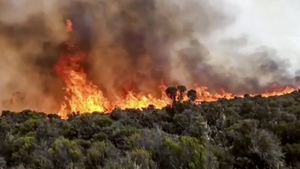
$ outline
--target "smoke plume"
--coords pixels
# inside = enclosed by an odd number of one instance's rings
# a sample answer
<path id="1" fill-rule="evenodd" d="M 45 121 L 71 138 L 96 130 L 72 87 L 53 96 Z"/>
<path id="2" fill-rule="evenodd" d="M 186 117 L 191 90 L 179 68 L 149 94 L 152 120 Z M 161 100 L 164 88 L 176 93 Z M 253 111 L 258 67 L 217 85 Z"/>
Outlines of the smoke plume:
<path id="1" fill-rule="evenodd" d="M 157 93 L 159 85 L 163 83 L 167 85 L 182 84 L 192 87 L 195 83 L 207 86 L 212 90 L 224 89 L 231 92 L 241 93 L 250 92 L 260 92 L 271 83 L 294 84 L 294 80 L 287 70 L 289 64 L 280 60 L 275 49 L 261 46 L 250 51 L 244 48 L 249 44 L 247 37 L 229 37 L 216 42 L 219 45 L 213 45 L 215 34 L 227 28 L 235 22 L 236 12 L 231 10 L 235 5 L 216 0 L 187 0 L 183 1 L 135 0 L 119 1 L 91 0 L 47 1 L 35 0 L 27 1 L 23 0 L 11 1 L 0 0 L 0 48 L 1 52 L 0 63 L 1 68 L 0 75 L 0 98 L 3 102 L 2 109 L 8 104 L 12 94 L 16 92 L 22 92 L 25 98 L 23 103 L 13 108 L 18 109 L 30 108 L 45 111 L 55 110 L 62 97 L 63 82 L 53 73 L 53 68 L 60 56 L 61 46 L 69 37 L 65 31 L 64 20 L 68 18 L 72 20 L 74 28 L 74 37 L 79 50 L 85 52 L 88 56 L 83 65 L 90 79 L 101 88 L 108 97 L 113 97 L 127 90 L 141 91 L 147 93 Z"/>

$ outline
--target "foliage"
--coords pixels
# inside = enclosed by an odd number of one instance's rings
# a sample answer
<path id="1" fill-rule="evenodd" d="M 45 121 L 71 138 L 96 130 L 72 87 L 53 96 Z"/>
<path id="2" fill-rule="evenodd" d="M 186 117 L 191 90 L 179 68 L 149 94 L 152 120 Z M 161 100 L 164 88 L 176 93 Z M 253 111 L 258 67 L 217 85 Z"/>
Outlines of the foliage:
<path id="1" fill-rule="evenodd" d="M 169 87 L 166 91 L 169 97 L 174 101 L 172 105 L 160 110 L 150 107 L 143 110 L 135 110 L 131 109 L 125 110 L 116 109 L 110 114 L 93 113 L 89 114 L 72 114 L 65 120 L 55 115 L 25 110 L 18 113 L 3 110 L 0 120 L 0 168 L 43 168 L 47 169 L 90 168 L 117 169 L 121 168 L 130 169 L 202 169 L 259 168 L 300 168 L 300 91 L 281 96 L 265 98 L 261 96 L 251 97 L 247 95 L 243 98 L 237 98 L 230 100 L 222 99 L 216 102 L 204 103 L 195 106 L 196 90 L 188 90 L 183 86 Z M 183 101 L 183 94 L 187 94 L 189 101 Z"/>

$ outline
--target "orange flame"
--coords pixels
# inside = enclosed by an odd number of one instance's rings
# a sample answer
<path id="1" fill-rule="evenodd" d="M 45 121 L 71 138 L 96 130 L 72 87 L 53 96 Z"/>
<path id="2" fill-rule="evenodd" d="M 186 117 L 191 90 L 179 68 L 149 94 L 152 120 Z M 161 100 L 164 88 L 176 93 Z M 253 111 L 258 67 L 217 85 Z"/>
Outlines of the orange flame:
<path id="1" fill-rule="evenodd" d="M 64 102 L 62 103 L 58 114 L 63 117 L 66 117 L 67 114 L 74 112 L 107 112 L 112 110 L 116 108 L 126 109 L 127 108 L 144 108 L 152 105 L 158 108 L 166 107 L 165 106 L 170 103 L 167 95 L 163 94 L 161 98 L 156 98 L 151 95 L 147 95 L 140 93 L 129 92 L 124 98 L 118 97 L 114 101 L 110 101 L 106 98 L 104 96 L 102 92 L 98 87 L 88 80 L 86 74 L 81 66 L 81 61 L 85 56 L 85 54 L 79 52 L 75 53 L 71 52 L 74 46 L 71 41 L 67 45 L 69 50 L 61 57 L 58 63 L 55 68 L 57 73 L 64 81 L 66 85 L 65 91 L 66 93 Z M 68 33 L 72 33 L 73 29 L 71 20 L 66 20 L 67 30 Z"/>
<path id="2" fill-rule="evenodd" d="M 162 95 L 159 99 L 149 94 L 129 92 L 125 97 L 118 97 L 112 101 L 104 97 L 102 91 L 87 78 L 86 74 L 81 66 L 81 61 L 86 55 L 82 53 L 74 53 L 69 51 L 61 57 L 55 69 L 58 74 L 64 81 L 66 86 L 65 89 L 66 94 L 64 102 L 62 103 L 59 111 L 59 115 L 64 118 L 70 113 L 75 112 L 79 112 L 83 113 L 88 112 L 109 112 L 116 108 L 124 109 L 131 108 L 139 109 L 149 107 L 147 106 L 152 105 L 158 108 L 162 108 L 166 106 L 171 103 L 169 98 L 162 89 Z M 207 87 L 200 86 L 196 87 L 197 97 L 197 103 L 204 101 L 216 101 L 221 98 L 232 99 L 236 96 L 243 97 L 242 95 L 235 95 L 231 93 L 228 93 L 223 90 L 219 93 L 210 93 Z M 275 90 L 268 92 L 262 94 L 262 97 L 266 97 L 275 96 L 281 95 L 293 92 L 296 89 L 289 87 L 284 88 L 276 88 L 280 90 Z M 66 22 L 67 29 L 67 33 L 72 33 L 73 29 L 73 25 L 69 18 Z M 71 41 L 68 45 L 68 50 L 72 50 L 74 46 Z M 184 100 L 188 99 L 186 95 Z M 254 94 L 250 95 L 254 97 Z"/>

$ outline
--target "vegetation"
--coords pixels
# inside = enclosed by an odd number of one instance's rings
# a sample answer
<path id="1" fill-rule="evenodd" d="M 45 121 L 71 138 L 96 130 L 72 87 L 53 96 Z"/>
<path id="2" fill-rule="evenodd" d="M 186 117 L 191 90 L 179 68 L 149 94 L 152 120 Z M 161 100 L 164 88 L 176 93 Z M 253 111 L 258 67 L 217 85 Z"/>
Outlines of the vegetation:
<path id="1" fill-rule="evenodd" d="M 0 120 L 0 168 L 31 169 L 81 169 L 85 168 L 94 169 L 182 169 L 228 169 L 233 168 L 264 169 L 287 169 L 300 168 L 300 92 L 277 97 L 264 98 L 260 96 L 253 97 L 237 98 L 230 100 L 222 99 L 217 102 L 203 103 L 199 105 L 194 104 L 195 90 L 188 91 L 190 101 L 182 102 L 182 97 L 176 98 L 176 92 L 183 93 L 188 90 L 184 86 L 172 87 L 166 91 L 173 100 L 173 105 L 160 110 L 150 107 L 143 110 L 115 110 L 109 114 L 94 113 L 88 114 L 71 114 L 67 120 L 60 119 L 57 115 L 34 112 L 27 109 L 19 113 L 3 111 Z"/>

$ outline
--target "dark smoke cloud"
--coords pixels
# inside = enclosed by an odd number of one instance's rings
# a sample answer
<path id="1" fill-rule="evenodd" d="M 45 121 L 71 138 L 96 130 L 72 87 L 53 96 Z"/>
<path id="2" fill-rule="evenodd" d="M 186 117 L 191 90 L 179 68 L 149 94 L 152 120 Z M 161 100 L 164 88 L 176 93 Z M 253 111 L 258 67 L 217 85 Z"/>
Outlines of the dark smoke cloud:
<path id="1" fill-rule="evenodd" d="M 270 83 L 275 82 L 292 83 L 286 71 L 287 66 L 276 57 L 276 52 L 266 48 L 258 49 L 251 52 L 238 52 L 248 44 L 247 37 L 235 39 L 231 37 L 219 42 L 224 47 L 233 49 L 220 56 L 214 54 L 215 52 L 206 45 L 205 39 L 213 38 L 213 33 L 224 29 L 235 21 L 231 11 L 231 5 L 220 1 L 198 0 L 175 1 L 167 0 L 163 1 L 155 0 L 135 0 L 121 1 L 113 0 L 107 1 L 103 0 L 31 1 L 20 0 L 19 2 L 0 0 L 0 49 L 2 53 L 0 60 L 1 71 L 0 75 L 1 81 L 0 86 L 1 100 L 8 98 L 16 91 L 24 92 L 26 97 L 24 104 L 16 107 L 16 109 L 23 109 L 27 106 L 40 110 L 53 110 L 62 97 L 63 82 L 53 73 L 53 68 L 60 56 L 62 44 L 68 39 L 65 29 L 64 20 L 70 17 L 74 26 L 74 34 L 72 38 L 76 40 L 78 50 L 88 53 L 84 65 L 90 79 L 102 88 L 110 98 L 125 90 L 132 89 L 139 91 L 155 93 L 162 82 L 168 85 L 183 84 L 191 87 L 194 83 L 205 85 L 214 90 L 221 88 L 234 92 L 258 92 Z"/>
<path id="2" fill-rule="evenodd" d="M 175 47 L 180 42 L 193 39 L 195 35 L 207 36 L 215 30 L 227 25 L 233 19 L 225 17 L 225 13 L 213 9 L 208 1 L 195 1 L 177 2 L 167 1 L 163 2 L 155 1 L 146 1 L 132 0 L 127 2 L 107 1 L 101 1 L 96 5 L 90 2 L 72 6 L 74 10 L 74 22 L 77 22 L 76 16 L 80 21 L 82 16 L 94 21 L 86 27 L 90 30 L 97 30 L 92 37 L 96 36 L 97 41 L 93 41 L 90 59 L 89 72 L 94 81 L 109 91 L 119 89 L 133 89 L 146 92 L 154 92 L 153 89 L 157 91 L 157 87 L 163 81 L 167 84 L 181 83 L 185 84 L 191 83 L 187 81 L 182 81 L 173 76 L 173 63 L 178 55 L 172 53 L 177 50 Z M 201 56 L 197 56 L 197 62 L 201 63 Z M 188 60 L 182 59 L 183 64 L 187 64 Z M 92 40 L 87 40 L 88 44 Z M 183 74 L 178 76 L 185 76 Z"/>

